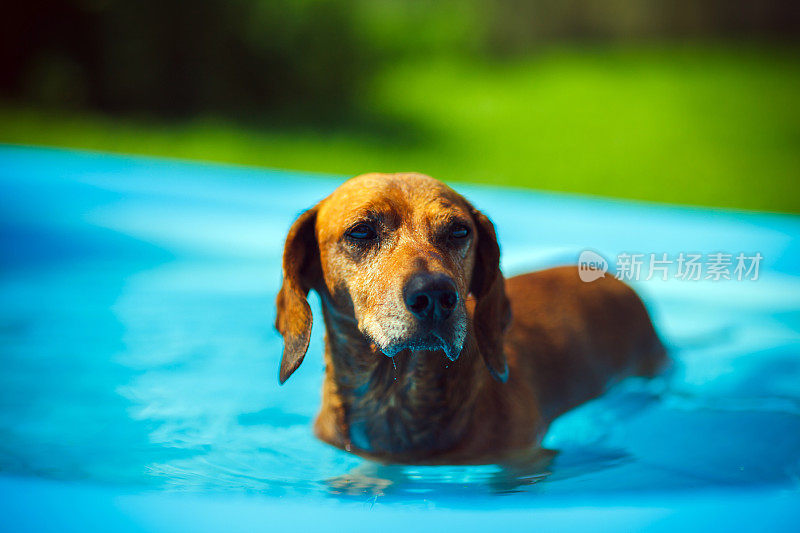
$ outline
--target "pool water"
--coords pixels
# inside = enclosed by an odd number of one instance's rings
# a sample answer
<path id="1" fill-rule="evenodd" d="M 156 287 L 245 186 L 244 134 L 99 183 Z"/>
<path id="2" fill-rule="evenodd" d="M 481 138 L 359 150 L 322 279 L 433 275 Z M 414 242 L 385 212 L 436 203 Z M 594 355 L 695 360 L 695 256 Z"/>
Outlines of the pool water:
<path id="1" fill-rule="evenodd" d="M 426 510 L 428 523 L 494 509 L 491 525 L 514 519 L 580 528 L 586 525 L 652 525 L 662 514 L 635 514 L 631 509 L 686 510 L 689 523 L 728 501 L 730 526 L 769 512 L 770 525 L 790 529 L 800 517 L 800 217 L 668 206 L 467 185 L 455 187 L 494 220 L 501 243 L 505 275 L 576 261 L 580 251 L 591 248 L 612 261 L 621 253 L 761 253 L 759 280 L 688 281 L 675 279 L 635 282 L 675 363 L 669 372 L 653 381 L 630 380 L 556 421 L 543 443 L 559 453 L 546 470 L 510 473 L 494 465 L 463 467 L 379 467 L 317 441 L 310 432 L 323 378 L 321 320 L 316 321 L 306 361 L 283 387 L 276 380 L 282 344 L 273 326 L 283 240 L 294 217 L 342 183 L 337 177 L 49 149 L 0 146 L 0 466 L 0 504 L 22 527 L 48 523 L 27 511 L 46 508 L 69 523 L 98 512 L 136 529 L 171 528 L 165 505 L 200 525 L 250 523 L 278 501 L 295 509 L 292 520 L 314 520 L 302 508 L 344 513 L 366 508 L 388 529 L 405 528 L 391 513 Z M 477 526 L 488 517 L 480 514 L 464 524 Z M 622 512 L 600 520 L 603 509 Z M 272 525 L 290 520 L 272 515 Z"/>

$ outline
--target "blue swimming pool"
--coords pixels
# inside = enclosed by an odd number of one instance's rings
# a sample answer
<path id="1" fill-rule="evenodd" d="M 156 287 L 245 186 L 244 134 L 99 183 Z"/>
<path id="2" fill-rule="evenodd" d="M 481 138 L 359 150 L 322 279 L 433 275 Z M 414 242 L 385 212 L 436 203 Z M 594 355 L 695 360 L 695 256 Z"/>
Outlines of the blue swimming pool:
<path id="1" fill-rule="evenodd" d="M 0 271 L 0 522 L 3 530 L 81 530 L 102 525 L 120 530 L 244 530 L 315 526 L 328 530 L 405 530 L 418 527 L 476 529 L 506 525 L 567 530 L 758 528 L 796 530 L 800 527 L 800 217 L 667 206 L 475 186 L 456 187 L 493 219 L 498 229 L 506 274 L 574 261 L 587 248 L 611 259 L 623 253 L 758 253 L 763 256 L 757 280 L 652 280 L 635 282 L 676 362 L 669 374 L 651 382 L 625 381 L 601 398 L 558 419 L 544 442 L 559 453 L 548 472 L 512 478 L 495 466 L 379 468 L 315 440 L 309 427 L 320 401 L 322 330 L 315 325 L 307 361 L 282 388 L 276 378 L 282 343 L 272 326 L 283 238 L 296 214 L 333 190 L 342 178 L 249 168 L 0 145 Z"/>

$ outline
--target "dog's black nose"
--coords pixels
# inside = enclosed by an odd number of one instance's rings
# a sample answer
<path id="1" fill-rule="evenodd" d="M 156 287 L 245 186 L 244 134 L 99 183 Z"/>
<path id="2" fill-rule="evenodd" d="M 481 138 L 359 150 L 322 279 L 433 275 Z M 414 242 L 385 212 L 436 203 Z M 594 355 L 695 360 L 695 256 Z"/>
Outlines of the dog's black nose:
<path id="1" fill-rule="evenodd" d="M 412 314 L 422 320 L 434 322 L 440 322 L 448 318 L 458 302 L 458 295 L 454 281 L 447 275 L 440 273 L 420 273 L 412 276 L 405 285 L 404 292 L 404 300 L 407 307 Z"/>

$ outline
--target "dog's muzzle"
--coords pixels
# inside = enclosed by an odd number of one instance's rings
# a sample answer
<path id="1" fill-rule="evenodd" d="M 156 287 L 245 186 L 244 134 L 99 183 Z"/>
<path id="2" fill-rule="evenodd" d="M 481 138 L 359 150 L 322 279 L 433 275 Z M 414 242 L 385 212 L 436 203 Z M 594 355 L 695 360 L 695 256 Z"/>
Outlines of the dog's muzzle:
<path id="1" fill-rule="evenodd" d="M 411 275 L 406 282 L 403 291 L 403 300 L 407 309 L 417 320 L 417 335 L 413 339 L 384 351 L 386 355 L 392 356 L 403 349 L 418 350 L 442 350 L 449 359 L 456 360 L 462 348 L 463 339 L 453 331 L 453 324 L 446 324 L 459 303 L 459 296 L 456 285 L 451 277 L 442 273 L 421 272 Z"/>

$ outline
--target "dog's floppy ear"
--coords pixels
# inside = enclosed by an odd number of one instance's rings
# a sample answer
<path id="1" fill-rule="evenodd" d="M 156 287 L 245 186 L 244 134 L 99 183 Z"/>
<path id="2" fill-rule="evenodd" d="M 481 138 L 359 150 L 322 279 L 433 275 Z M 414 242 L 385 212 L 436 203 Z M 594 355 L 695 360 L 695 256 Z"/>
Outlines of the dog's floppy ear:
<path id="1" fill-rule="evenodd" d="M 318 245 L 315 232 L 318 205 L 301 214 L 291 227 L 287 236 L 283 256 L 283 282 L 276 301 L 277 313 L 275 326 L 283 337 L 284 347 L 280 368 L 279 380 L 282 385 L 302 362 L 308 348 L 312 326 L 312 313 L 307 298 L 309 290 L 315 286 L 315 281 L 321 277 L 321 271 Z"/>
<path id="2" fill-rule="evenodd" d="M 473 319 L 473 327 L 478 347 L 486 365 L 494 378 L 501 382 L 506 382 L 508 378 L 508 368 L 503 347 L 503 336 L 511 320 L 510 305 L 505 292 L 505 282 L 499 267 L 500 252 L 493 223 L 483 214 L 471 207 L 471 213 L 477 229 L 477 247 L 470 288 L 470 292 L 477 298 Z"/>

